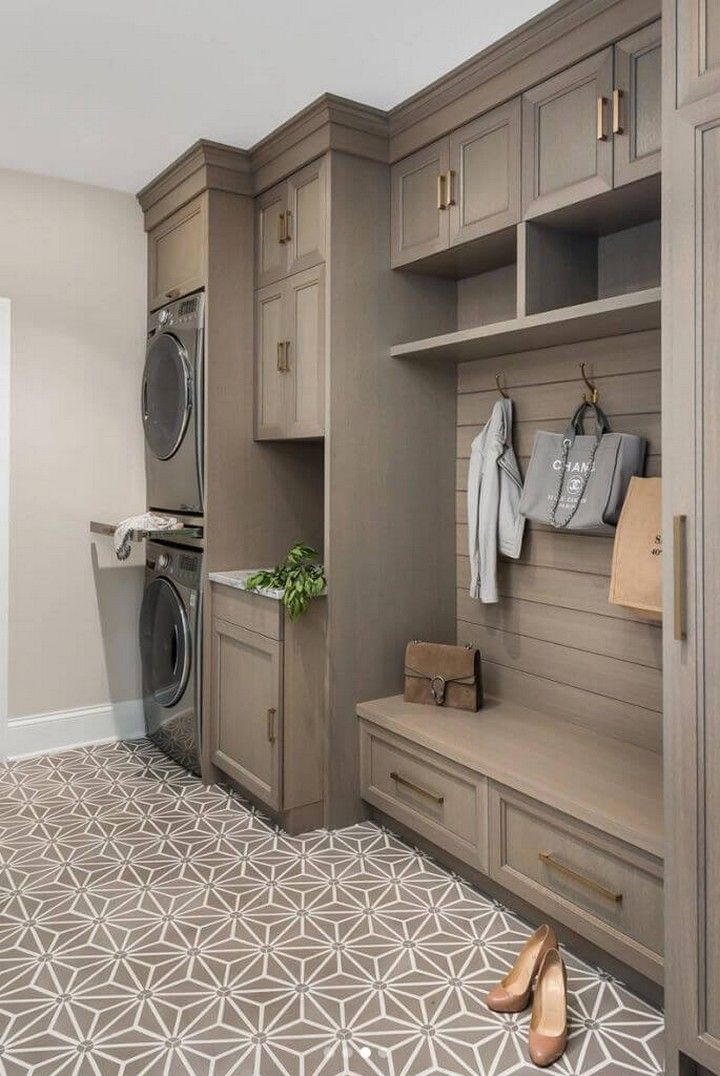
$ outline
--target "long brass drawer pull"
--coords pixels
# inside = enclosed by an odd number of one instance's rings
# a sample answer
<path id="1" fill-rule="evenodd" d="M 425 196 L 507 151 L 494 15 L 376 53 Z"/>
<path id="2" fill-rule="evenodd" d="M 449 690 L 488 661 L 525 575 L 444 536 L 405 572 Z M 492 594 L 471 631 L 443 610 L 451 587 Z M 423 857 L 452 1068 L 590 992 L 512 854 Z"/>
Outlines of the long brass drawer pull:
<path id="1" fill-rule="evenodd" d="M 444 804 L 444 796 L 428 790 L 416 784 L 395 771 L 390 772 L 390 778 L 399 784 L 409 788 L 431 800 L 439 805 Z"/>
<path id="2" fill-rule="evenodd" d="M 612 100 L 612 128 L 613 134 L 623 134 L 623 129 L 621 119 L 621 99 L 623 96 L 623 91 L 619 89 L 614 89 Z"/>
<path id="3" fill-rule="evenodd" d="M 607 103 L 607 99 L 603 96 L 598 96 L 597 101 L 597 114 L 596 118 L 597 122 L 597 141 L 606 141 L 607 137 L 605 133 L 604 122 L 605 106 Z"/>
<path id="4" fill-rule="evenodd" d="M 447 175 L 440 173 L 437 178 L 437 206 L 438 210 L 443 210 L 447 209 L 447 204 L 445 188 Z"/>
<path id="5" fill-rule="evenodd" d="M 276 708 L 269 708 L 267 711 L 267 739 L 271 744 L 275 742 L 275 722 Z"/>
<path id="6" fill-rule="evenodd" d="M 292 238 L 290 229 L 292 216 L 292 212 L 288 209 L 285 214 L 284 242 L 288 242 Z"/>
<path id="7" fill-rule="evenodd" d="M 609 889 L 582 874 L 555 858 L 551 852 L 539 852 L 539 859 L 548 866 L 606 899 L 616 903 L 622 902 L 623 894 Z"/>
<path id="8" fill-rule="evenodd" d="M 447 173 L 447 184 L 446 188 L 447 196 L 447 205 L 448 207 L 456 205 L 455 190 L 455 178 L 456 174 L 454 170 L 449 170 Z"/>
<path id="9" fill-rule="evenodd" d="M 278 242 L 281 244 L 285 242 L 286 223 L 286 216 L 284 212 L 281 212 L 278 216 Z"/>
<path id="10" fill-rule="evenodd" d="M 277 368 L 278 372 L 285 372 L 285 341 L 277 341 Z"/>
<path id="11" fill-rule="evenodd" d="M 686 515 L 676 515 L 673 520 L 673 617 L 674 639 L 678 641 L 684 641 L 687 637 L 687 543 L 686 539 L 687 519 Z"/>

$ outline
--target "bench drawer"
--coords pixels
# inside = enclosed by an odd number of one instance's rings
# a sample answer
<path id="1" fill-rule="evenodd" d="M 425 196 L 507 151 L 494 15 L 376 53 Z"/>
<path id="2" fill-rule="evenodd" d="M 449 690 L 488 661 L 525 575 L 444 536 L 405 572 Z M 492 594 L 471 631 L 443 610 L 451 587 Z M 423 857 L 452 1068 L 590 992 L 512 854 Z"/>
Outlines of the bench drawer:
<path id="1" fill-rule="evenodd" d="M 487 779 L 394 735 L 363 721 L 360 726 L 361 744 L 361 778 L 362 796 L 367 801 L 465 862 L 487 871 Z"/>
<path id="2" fill-rule="evenodd" d="M 490 873 L 497 881 L 619 957 L 638 966 L 638 955 L 646 973 L 656 979 L 662 966 L 663 930 L 663 894 L 661 861 L 524 796 L 494 784 L 490 788 Z M 632 949 L 634 959 L 630 962 L 628 948 Z"/>

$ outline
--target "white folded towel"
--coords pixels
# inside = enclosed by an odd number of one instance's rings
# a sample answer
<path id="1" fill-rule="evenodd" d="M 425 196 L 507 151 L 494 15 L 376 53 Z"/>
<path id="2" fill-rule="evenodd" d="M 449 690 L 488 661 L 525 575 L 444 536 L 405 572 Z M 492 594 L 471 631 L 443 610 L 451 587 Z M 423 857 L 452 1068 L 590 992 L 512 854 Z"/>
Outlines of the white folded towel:
<path id="1" fill-rule="evenodd" d="M 114 548 L 117 559 L 123 561 L 129 557 L 131 549 L 130 533 L 134 530 L 139 530 L 151 532 L 158 531 L 168 531 L 181 528 L 183 524 L 175 517 L 158 515 L 153 513 L 146 513 L 123 520 L 117 527 L 114 534 Z"/>

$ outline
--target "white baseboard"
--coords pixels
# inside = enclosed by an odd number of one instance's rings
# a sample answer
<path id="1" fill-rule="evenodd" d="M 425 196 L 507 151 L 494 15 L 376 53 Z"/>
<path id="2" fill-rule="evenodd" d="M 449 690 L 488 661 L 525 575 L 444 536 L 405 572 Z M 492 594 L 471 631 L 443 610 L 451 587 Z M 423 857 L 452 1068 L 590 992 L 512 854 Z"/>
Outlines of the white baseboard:
<path id="1" fill-rule="evenodd" d="M 74 710 L 53 712 L 10 718 L 7 727 L 7 741 L 4 751 L 0 750 L 0 757 L 18 758 L 55 752 L 88 745 L 141 737 L 146 735 L 142 699 L 117 702 Z"/>

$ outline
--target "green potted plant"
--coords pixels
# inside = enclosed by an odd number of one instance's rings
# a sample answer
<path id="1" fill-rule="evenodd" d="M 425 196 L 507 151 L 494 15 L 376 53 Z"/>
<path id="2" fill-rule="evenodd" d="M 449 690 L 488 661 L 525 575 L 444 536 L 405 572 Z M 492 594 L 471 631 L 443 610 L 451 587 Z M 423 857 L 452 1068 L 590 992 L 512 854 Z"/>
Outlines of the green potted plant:
<path id="1" fill-rule="evenodd" d="M 315 549 L 301 543 L 296 543 L 287 554 L 283 562 L 268 570 L 261 570 L 248 577 L 244 587 L 249 591 L 256 591 L 264 588 L 282 590 L 283 594 L 283 602 L 291 619 L 296 619 L 306 612 L 312 599 L 324 595 L 327 584 L 323 566 L 319 561 L 319 554 Z"/>

